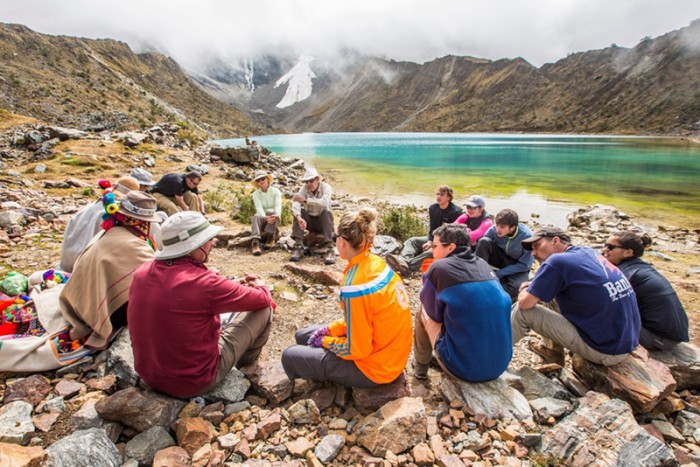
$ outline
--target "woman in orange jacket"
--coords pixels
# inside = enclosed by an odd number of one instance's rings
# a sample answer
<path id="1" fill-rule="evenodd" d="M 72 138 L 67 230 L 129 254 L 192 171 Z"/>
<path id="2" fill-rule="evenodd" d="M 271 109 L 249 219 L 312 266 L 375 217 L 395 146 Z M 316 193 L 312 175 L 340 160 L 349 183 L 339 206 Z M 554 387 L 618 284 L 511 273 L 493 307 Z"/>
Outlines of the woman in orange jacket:
<path id="1" fill-rule="evenodd" d="M 374 387 L 392 382 L 402 374 L 410 354 L 412 342 L 412 322 L 407 292 L 402 281 L 385 262 L 382 258 L 370 252 L 377 228 L 376 222 L 377 212 L 370 208 L 364 208 L 357 212 L 345 214 L 339 223 L 335 240 L 340 257 L 348 261 L 340 293 L 340 303 L 343 314 L 342 318 L 328 325 L 311 325 L 297 331 L 295 335 L 297 344 L 285 350 L 282 356 L 283 367 L 291 380 L 298 378 L 320 381 L 333 381 L 349 387 Z"/>

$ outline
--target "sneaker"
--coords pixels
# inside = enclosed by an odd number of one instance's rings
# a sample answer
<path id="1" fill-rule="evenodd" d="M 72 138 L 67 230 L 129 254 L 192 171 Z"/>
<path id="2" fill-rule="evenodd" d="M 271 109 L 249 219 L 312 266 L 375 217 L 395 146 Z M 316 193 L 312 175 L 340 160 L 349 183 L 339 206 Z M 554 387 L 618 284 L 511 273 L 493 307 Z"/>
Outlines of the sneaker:
<path id="1" fill-rule="evenodd" d="M 548 363 L 555 363 L 563 367 L 565 365 L 565 361 L 564 350 L 562 346 L 555 344 L 554 348 L 547 347 L 540 342 L 534 341 L 529 342 L 529 348 L 535 353 L 544 359 Z"/>
<path id="2" fill-rule="evenodd" d="M 328 265 L 335 264 L 336 262 L 336 257 L 335 252 L 333 248 L 329 248 L 325 255 L 324 259 L 324 263 Z"/>
<path id="3" fill-rule="evenodd" d="M 304 255 L 304 249 L 303 245 L 295 245 L 292 256 L 290 257 L 290 261 L 297 262 L 301 260 Z"/>
<path id="4" fill-rule="evenodd" d="M 259 239 L 254 239 L 251 244 L 251 251 L 254 256 L 260 256 L 262 253 L 260 246 L 260 242 Z"/>
<path id="5" fill-rule="evenodd" d="M 408 264 L 402 257 L 395 255 L 390 254 L 386 256 L 386 261 L 390 268 L 403 277 L 407 278 L 411 276 L 411 271 Z"/>

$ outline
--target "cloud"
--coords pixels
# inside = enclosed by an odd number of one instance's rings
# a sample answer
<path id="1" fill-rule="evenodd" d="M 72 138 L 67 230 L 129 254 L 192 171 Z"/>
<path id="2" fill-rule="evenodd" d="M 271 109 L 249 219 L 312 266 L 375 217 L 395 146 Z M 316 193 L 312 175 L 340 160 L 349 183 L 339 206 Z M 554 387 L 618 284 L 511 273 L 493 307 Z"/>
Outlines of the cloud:
<path id="1" fill-rule="evenodd" d="M 700 16 L 700 2 L 696 0 L 484 0 L 356 0 L 349 2 L 334 0 L 262 0 L 248 1 L 202 0 L 195 2 L 180 0 L 117 1 L 69 0 L 0 0 L 0 21 L 24 24 L 38 32 L 98 38 L 112 38 L 125 41 L 135 50 L 156 49 L 171 56 L 186 67 L 197 69 L 213 57 L 231 61 L 281 51 L 294 54 L 304 53 L 319 56 L 330 56 L 350 47 L 366 54 L 421 63 L 445 55 L 467 55 L 491 59 L 522 57 L 537 66 L 563 58 L 569 53 L 607 47 L 613 43 L 630 48 L 647 36 L 657 36 L 685 26 Z"/>

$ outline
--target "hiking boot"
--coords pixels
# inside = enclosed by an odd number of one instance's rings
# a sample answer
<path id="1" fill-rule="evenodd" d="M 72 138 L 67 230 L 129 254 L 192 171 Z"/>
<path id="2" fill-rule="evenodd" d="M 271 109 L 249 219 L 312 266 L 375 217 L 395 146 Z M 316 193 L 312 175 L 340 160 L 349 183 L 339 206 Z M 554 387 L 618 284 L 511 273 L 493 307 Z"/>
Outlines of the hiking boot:
<path id="1" fill-rule="evenodd" d="M 386 261 L 390 268 L 403 277 L 406 278 L 410 277 L 411 271 L 407 262 L 400 256 L 390 254 L 386 256 Z"/>
<path id="2" fill-rule="evenodd" d="M 420 363 L 414 361 L 413 365 L 414 371 L 414 378 L 418 380 L 422 380 L 423 381 L 428 379 L 428 369 L 429 365 L 425 365 L 419 364 Z"/>
<path id="3" fill-rule="evenodd" d="M 324 263 L 328 265 L 335 264 L 336 262 L 336 257 L 335 252 L 333 248 L 329 248 L 324 257 Z"/>
<path id="4" fill-rule="evenodd" d="M 251 245 L 251 251 L 254 256 L 258 256 L 262 254 L 262 252 L 260 246 L 260 240 L 258 239 L 253 239 Z"/>
<path id="5" fill-rule="evenodd" d="M 563 367 L 565 364 L 564 348 L 560 345 L 554 344 L 554 347 L 548 347 L 544 345 L 540 342 L 534 341 L 529 342 L 529 348 L 535 353 L 544 359 L 548 363 L 555 363 Z"/>
<path id="6" fill-rule="evenodd" d="M 303 245 L 295 245 L 292 255 L 290 258 L 290 261 L 297 262 L 301 260 L 304 255 L 304 249 Z"/>
<path id="7" fill-rule="evenodd" d="M 266 240 L 264 244 L 264 246 L 266 249 L 270 249 L 274 247 L 276 243 L 274 235 L 270 235 Z"/>

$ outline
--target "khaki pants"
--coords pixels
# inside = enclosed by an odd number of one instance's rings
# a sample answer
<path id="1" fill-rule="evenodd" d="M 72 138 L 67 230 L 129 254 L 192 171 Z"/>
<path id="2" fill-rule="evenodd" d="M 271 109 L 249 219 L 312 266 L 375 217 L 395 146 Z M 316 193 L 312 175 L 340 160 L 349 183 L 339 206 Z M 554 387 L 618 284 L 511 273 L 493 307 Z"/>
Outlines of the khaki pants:
<path id="1" fill-rule="evenodd" d="M 414 357 L 415 363 L 422 367 L 427 369 L 432 357 L 435 346 L 442 329 L 442 324 L 433 321 L 427 314 L 421 306 L 414 319 Z M 434 354 L 441 368 L 448 374 L 454 376 L 444 365 L 441 360 L 437 351 Z"/>
<path id="2" fill-rule="evenodd" d="M 272 310 L 270 306 L 254 311 L 237 313 L 230 324 L 223 328 L 220 335 L 218 344 L 220 356 L 217 372 L 214 379 L 210 385 L 199 394 L 203 394 L 208 392 L 219 384 L 228 374 L 234 366 L 243 367 L 256 361 L 269 337 L 272 319 Z"/>
<path id="3" fill-rule="evenodd" d="M 160 193 L 151 193 L 157 202 L 157 209 L 165 212 L 169 217 L 178 212 L 183 211 L 175 201 L 175 196 L 166 196 Z M 196 212 L 200 212 L 199 199 L 197 195 L 190 191 L 185 191 L 183 195 L 183 200 L 190 210 Z"/>
<path id="4" fill-rule="evenodd" d="M 261 240 L 261 232 L 267 233 L 271 237 L 276 240 L 279 236 L 279 231 L 278 226 L 280 221 L 273 224 L 267 222 L 264 216 L 262 216 L 255 214 L 252 219 L 251 235 L 253 239 Z"/>
<path id="5" fill-rule="evenodd" d="M 619 363 L 625 359 L 628 354 L 610 355 L 599 352 L 588 345 L 581 337 L 573 323 L 560 314 L 542 305 L 537 305 L 529 310 L 521 310 L 516 302 L 512 307 L 511 318 L 512 336 L 514 345 L 519 341 L 531 330 L 580 355 L 585 359 L 594 363 L 609 366 Z"/>

